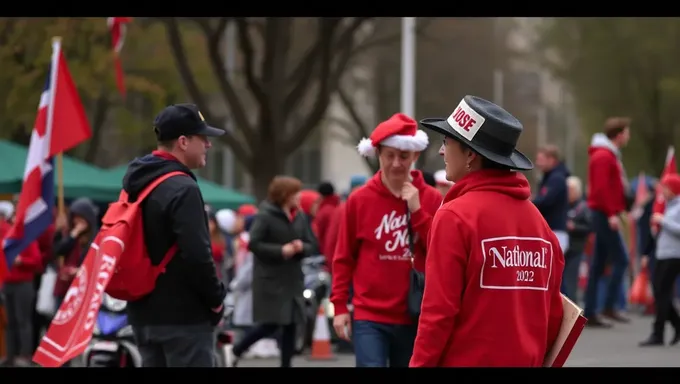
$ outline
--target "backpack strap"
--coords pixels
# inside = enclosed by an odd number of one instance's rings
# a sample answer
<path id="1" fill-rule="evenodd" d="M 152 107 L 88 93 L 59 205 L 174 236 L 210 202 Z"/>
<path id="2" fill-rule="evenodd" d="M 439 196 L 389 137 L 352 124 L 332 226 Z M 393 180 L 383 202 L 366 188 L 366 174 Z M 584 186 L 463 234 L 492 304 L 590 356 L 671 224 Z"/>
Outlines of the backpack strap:
<path id="1" fill-rule="evenodd" d="M 166 271 L 166 267 L 167 265 L 172 259 L 179 249 L 178 245 L 174 243 L 168 250 L 164 256 L 161 262 L 158 266 L 158 268 L 160 268 L 162 274 Z"/>
<path id="2" fill-rule="evenodd" d="M 171 177 L 181 175 L 188 176 L 185 172 L 175 171 L 174 172 L 170 172 L 159 177 L 145 187 L 138 196 L 134 204 L 139 204 L 161 183 Z M 123 193 L 125 193 L 127 202 L 127 194 L 123 189 L 121 192 L 121 197 L 123 197 Z"/>

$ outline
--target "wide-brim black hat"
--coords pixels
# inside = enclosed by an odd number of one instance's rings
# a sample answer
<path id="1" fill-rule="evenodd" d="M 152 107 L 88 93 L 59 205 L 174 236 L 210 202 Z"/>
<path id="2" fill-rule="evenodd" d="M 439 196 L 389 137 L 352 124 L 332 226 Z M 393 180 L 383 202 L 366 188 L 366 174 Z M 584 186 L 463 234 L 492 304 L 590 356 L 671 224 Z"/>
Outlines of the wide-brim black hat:
<path id="1" fill-rule="evenodd" d="M 481 156 L 493 162 L 515 170 L 533 170 L 533 164 L 526 156 L 516 149 L 517 142 L 523 129 L 521 122 L 508 112 L 496 104 L 481 98 L 469 95 L 464 97 L 451 115 L 447 118 L 427 118 L 419 121 L 423 127 L 460 141 L 471 148 Z"/>

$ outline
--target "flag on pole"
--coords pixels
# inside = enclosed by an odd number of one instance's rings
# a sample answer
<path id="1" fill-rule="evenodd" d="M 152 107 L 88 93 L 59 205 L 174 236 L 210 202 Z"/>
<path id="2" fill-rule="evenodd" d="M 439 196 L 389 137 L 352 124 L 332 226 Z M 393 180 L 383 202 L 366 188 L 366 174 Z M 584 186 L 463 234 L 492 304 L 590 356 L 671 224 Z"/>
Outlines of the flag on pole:
<path id="1" fill-rule="evenodd" d="M 124 74 L 120 57 L 120 53 L 123 46 L 127 28 L 126 24 L 132 21 L 132 17 L 109 17 L 107 20 L 107 24 L 111 33 L 114 58 L 114 64 L 116 75 L 116 83 L 119 91 L 122 97 L 125 98 L 126 94 L 124 79 Z"/>
<path id="2" fill-rule="evenodd" d="M 663 179 L 665 175 L 677 173 L 677 168 L 674 153 L 674 147 L 670 146 L 668 149 L 664 168 L 660 177 L 659 180 Z M 656 187 L 656 198 L 653 207 L 653 213 L 663 213 L 665 209 L 665 203 L 660 187 Z"/>
<path id="3" fill-rule="evenodd" d="M 42 234 L 54 220 L 53 213 L 55 202 L 54 155 L 71 149 L 91 136 L 91 131 L 81 102 L 62 53 L 60 42 L 56 39 L 53 43 L 53 51 L 46 82 L 41 97 L 29 147 L 23 181 L 13 224 L 2 243 L 0 251 L 5 256 L 0 259 L 0 263 L 5 264 L 0 270 L 9 269 L 19 254 Z"/>
<path id="4" fill-rule="evenodd" d="M 677 169 L 676 164 L 674 153 L 674 147 L 670 146 L 668 149 L 664 168 L 660 177 L 659 182 L 665 175 L 670 174 L 677 173 Z M 665 210 L 665 200 L 664 200 L 661 188 L 660 183 L 658 183 L 655 192 L 655 199 L 654 203 L 652 207 L 652 213 L 663 213 Z M 652 228 L 656 231 L 658 231 L 658 225 L 652 223 Z"/>
<path id="5" fill-rule="evenodd" d="M 642 215 L 644 211 L 644 207 L 649 201 L 650 197 L 650 191 L 647 184 L 647 178 L 644 172 L 640 172 L 637 180 L 637 184 L 633 209 L 631 212 L 631 215 L 634 220 L 638 220 Z"/>

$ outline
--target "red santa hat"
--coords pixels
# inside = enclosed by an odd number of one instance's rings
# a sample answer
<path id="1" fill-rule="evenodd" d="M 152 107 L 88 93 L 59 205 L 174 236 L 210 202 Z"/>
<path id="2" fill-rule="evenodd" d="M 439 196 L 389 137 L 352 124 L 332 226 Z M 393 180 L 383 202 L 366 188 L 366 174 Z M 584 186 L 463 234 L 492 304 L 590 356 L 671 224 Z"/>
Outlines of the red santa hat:
<path id="1" fill-rule="evenodd" d="M 357 147 L 358 151 L 362 156 L 369 157 L 375 155 L 376 149 L 379 145 L 387 146 L 401 150 L 419 152 L 425 150 L 428 144 L 428 135 L 423 131 L 417 129 L 417 122 L 411 118 L 401 113 L 397 113 L 387 120 L 379 124 L 372 133 L 369 138 L 363 138 L 359 143 Z"/>
<path id="2" fill-rule="evenodd" d="M 437 185 L 438 186 L 451 186 L 455 183 L 446 179 L 446 171 L 444 170 L 439 170 L 434 173 L 434 178 Z"/>

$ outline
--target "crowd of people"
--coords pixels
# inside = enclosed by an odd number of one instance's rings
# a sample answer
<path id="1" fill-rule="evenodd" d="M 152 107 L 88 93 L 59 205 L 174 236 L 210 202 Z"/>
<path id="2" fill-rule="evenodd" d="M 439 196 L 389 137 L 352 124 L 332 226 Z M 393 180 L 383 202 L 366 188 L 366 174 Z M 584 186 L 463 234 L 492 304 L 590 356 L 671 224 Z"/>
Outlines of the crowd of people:
<path id="1" fill-rule="evenodd" d="M 330 182 L 306 190 L 299 179 L 278 175 L 270 183 L 266 199 L 259 204 L 215 211 L 204 203 L 192 170 L 204 166 L 210 139 L 225 132 L 207 125 L 196 106 L 184 103 L 165 108 L 153 122 L 159 149 L 130 163 L 122 185 L 131 200 L 156 178 L 170 172 L 181 172 L 157 186 L 142 204 L 145 244 L 152 263 L 159 264 L 168 251 L 177 250 L 150 294 L 128 304 L 127 311 L 145 367 L 214 366 L 214 329 L 223 319 L 225 297 L 230 290 L 234 295 L 233 325 L 239 332 L 226 360 L 233 368 L 244 355 L 279 356 L 281 367 L 291 367 L 297 323 L 303 315 L 303 258 L 322 254 L 332 278 L 333 329 L 338 336 L 353 343 L 357 367 L 451 366 L 539 366 L 557 337 L 562 316 L 562 294 L 579 303 L 579 277 L 589 240 L 595 237 L 584 299 L 588 326 L 604 328 L 630 321 L 621 311 L 625 306 L 624 276 L 630 257 L 621 236 L 621 215 L 633 208 L 620 150 L 629 140 L 630 121 L 621 117 L 607 120 L 602 133 L 594 136 L 590 147 L 587 186 L 567 169 L 555 145 L 540 147 L 534 163 L 543 175 L 534 193 L 522 173 L 535 165 L 515 147 L 523 129 L 521 123 L 501 107 L 477 97 L 466 96 L 447 119 L 423 119 L 419 125 L 444 136 L 439 152 L 446 167 L 434 174 L 412 169 L 421 152 L 430 144 L 428 136 L 411 117 L 398 113 L 382 123 L 356 147 L 362 156 L 376 156 L 381 167 L 372 177 L 354 176 L 343 196 Z M 2 289 L 7 318 L 4 366 L 29 366 L 36 346 L 51 317 L 35 309 L 46 271 L 55 270 L 57 278 L 51 293 L 58 305 L 67 298 L 70 285 L 98 229 L 100 213 L 97 205 L 85 197 L 74 200 L 65 213 L 55 212 L 55 223 L 16 259 Z M 680 272 L 680 177 L 674 174 L 659 181 L 668 206 L 664 214 L 649 215 L 650 236 L 641 248 L 651 250 L 643 263 L 654 265 L 655 320 L 652 334 L 642 345 L 664 345 L 664 324 L 669 321 L 677 330 L 671 344 L 680 341 L 680 319 L 673 306 L 673 286 Z M 11 224 L 14 207 L 11 202 L 0 202 L 0 240 Z M 598 301 L 605 276 L 608 280 L 603 304 Z"/>

